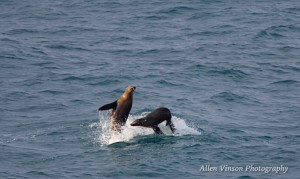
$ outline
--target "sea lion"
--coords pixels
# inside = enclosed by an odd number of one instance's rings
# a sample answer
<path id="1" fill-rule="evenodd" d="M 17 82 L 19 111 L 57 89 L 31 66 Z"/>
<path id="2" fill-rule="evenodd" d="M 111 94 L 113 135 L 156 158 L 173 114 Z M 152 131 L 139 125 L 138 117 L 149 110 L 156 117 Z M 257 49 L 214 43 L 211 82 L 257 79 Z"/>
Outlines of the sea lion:
<path id="1" fill-rule="evenodd" d="M 173 133 L 174 133 L 176 129 L 175 129 L 174 125 L 171 120 L 172 116 L 170 111 L 169 109 L 164 107 L 161 107 L 156 109 L 144 117 L 139 119 L 134 120 L 131 124 L 131 126 L 140 126 L 152 128 L 156 134 L 163 134 L 163 133 L 157 125 L 166 120 L 166 126 L 169 126 L 172 132 Z"/>
<path id="2" fill-rule="evenodd" d="M 121 126 L 124 126 L 125 124 L 131 109 L 133 101 L 133 93 L 136 88 L 135 86 L 128 86 L 123 94 L 115 101 L 111 103 L 101 106 L 98 110 L 100 111 L 104 110 L 113 109 L 110 115 L 110 120 L 111 130 L 116 132 L 120 132 L 121 130 Z"/>

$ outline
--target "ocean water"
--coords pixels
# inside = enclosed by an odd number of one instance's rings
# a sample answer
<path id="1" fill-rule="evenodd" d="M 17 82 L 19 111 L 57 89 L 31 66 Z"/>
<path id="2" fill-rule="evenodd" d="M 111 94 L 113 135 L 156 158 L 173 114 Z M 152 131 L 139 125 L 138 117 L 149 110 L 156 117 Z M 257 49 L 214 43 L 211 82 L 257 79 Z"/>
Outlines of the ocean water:
<path id="1" fill-rule="evenodd" d="M 0 151 L 0 178 L 184 178 L 203 178 L 222 179 L 226 178 L 247 179 L 296 179 L 300 174 L 300 4 L 298 0 L 233 1 L 218 0 L 160 1 L 156 0 L 150 1 L 122 0 L 117 1 L 99 0 L 68 0 L 36 1 L 0 0 L 0 7 Z M 112 135 L 109 130 L 108 116 L 110 111 L 100 113 L 96 110 L 102 105 L 116 100 L 123 92 L 128 85 L 135 85 L 134 102 L 128 122 L 120 135 Z M 145 115 L 159 106 L 169 107 L 173 115 L 173 121 L 177 130 L 175 134 L 171 134 L 168 128 L 161 124 L 162 129 L 167 135 L 155 135 L 151 129 L 129 126 L 130 121 Z M 256 168 L 277 167 L 289 167 L 287 172 L 280 170 L 266 172 L 262 169 L 245 169 L 251 165 Z M 239 171 L 221 170 L 223 166 L 232 167 L 241 167 Z"/>

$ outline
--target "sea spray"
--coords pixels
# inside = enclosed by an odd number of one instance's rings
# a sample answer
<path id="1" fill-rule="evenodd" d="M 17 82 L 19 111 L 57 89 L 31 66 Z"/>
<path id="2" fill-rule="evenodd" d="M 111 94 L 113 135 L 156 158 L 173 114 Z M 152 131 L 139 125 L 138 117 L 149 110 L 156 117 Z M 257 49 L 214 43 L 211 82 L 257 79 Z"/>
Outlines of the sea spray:
<path id="1" fill-rule="evenodd" d="M 131 126 L 130 123 L 136 119 L 141 118 L 147 115 L 147 113 L 143 113 L 140 115 L 129 115 L 129 116 L 125 125 L 121 129 L 121 133 L 113 133 L 110 129 L 109 117 L 108 113 L 100 112 L 99 115 L 99 126 L 95 129 L 99 130 L 98 135 L 98 140 L 100 141 L 101 145 L 107 145 L 112 144 L 118 142 L 128 142 L 135 137 L 140 136 L 150 135 L 154 133 L 153 129 L 152 128 L 140 127 Z M 165 135 L 172 135 L 176 136 L 187 135 L 200 135 L 201 133 L 194 128 L 187 125 L 184 119 L 174 116 L 172 116 L 172 122 L 174 123 L 176 130 L 174 134 L 173 134 L 168 126 L 166 126 L 166 122 L 162 122 L 158 127 L 162 130 Z"/>

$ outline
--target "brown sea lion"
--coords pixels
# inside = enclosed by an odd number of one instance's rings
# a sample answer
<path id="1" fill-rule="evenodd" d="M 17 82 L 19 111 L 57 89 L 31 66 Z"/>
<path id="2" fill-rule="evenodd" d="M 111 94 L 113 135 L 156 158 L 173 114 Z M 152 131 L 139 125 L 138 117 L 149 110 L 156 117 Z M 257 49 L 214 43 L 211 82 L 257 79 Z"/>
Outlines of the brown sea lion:
<path id="1" fill-rule="evenodd" d="M 135 86 L 128 86 L 124 93 L 115 101 L 111 103 L 103 105 L 98 109 L 99 111 L 113 109 L 110 115 L 110 120 L 111 130 L 113 131 L 120 132 L 121 130 L 121 126 L 124 126 L 125 124 L 131 109 L 133 101 L 133 93 L 136 88 Z"/>
<path id="2" fill-rule="evenodd" d="M 144 117 L 139 119 L 134 120 L 131 124 L 131 126 L 140 126 L 152 128 L 156 134 L 163 134 L 163 133 L 158 126 L 161 122 L 166 121 L 166 126 L 169 126 L 172 132 L 173 133 L 174 133 L 176 129 L 175 129 L 174 125 L 171 120 L 172 116 L 170 111 L 168 108 L 162 107 L 156 109 Z"/>

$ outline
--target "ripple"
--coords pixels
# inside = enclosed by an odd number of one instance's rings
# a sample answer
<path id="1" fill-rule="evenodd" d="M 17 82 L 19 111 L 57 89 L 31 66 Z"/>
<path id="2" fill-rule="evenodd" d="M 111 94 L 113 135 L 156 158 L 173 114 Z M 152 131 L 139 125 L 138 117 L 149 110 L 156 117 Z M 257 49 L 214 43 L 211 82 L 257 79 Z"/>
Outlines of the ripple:
<path id="1" fill-rule="evenodd" d="M 243 71 L 238 69 L 233 69 L 234 68 L 230 69 L 217 69 L 209 70 L 208 73 L 211 74 L 224 75 L 235 79 L 239 79 L 244 78 L 248 76 L 248 74 Z"/>
<path id="2" fill-rule="evenodd" d="M 186 12 L 190 12 L 196 10 L 196 9 L 190 7 L 184 6 L 178 6 L 176 7 L 170 8 L 168 9 L 160 10 L 159 13 L 162 13 L 170 15 L 171 14 L 181 14 Z"/>
<path id="3" fill-rule="evenodd" d="M 68 50 L 72 51 L 72 50 L 87 51 L 91 51 L 85 48 L 78 47 L 74 47 L 70 45 L 56 44 L 51 44 L 53 45 L 49 45 L 45 46 L 51 49 L 64 50 Z"/>
<path id="4" fill-rule="evenodd" d="M 242 130 L 238 129 L 229 129 L 231 130 L 227 130 L 227 132 L 237 134 L 244 134 L 246 133 Z"/>
<path id="5" fill-rule="evenodd" d="M 286 8 L 285 11 L 289 13 L 294 12 L 292 13 L 297 13 L 297 15 L 300 11 L 300 7 L 289 7 L 291 8 Z"/>
<path id="6" fill-rule="evenodd" d="M 85 81 L 83 82 L 95 81 L 95 80 L 98 81 L 99 77 L 94 76 L 90 75 L 81 75 L 75 76 L 73 75 L 69 75 L 65 77 L 64 76 L 63 80 L 68 82 L 71 81 Z M 113 79 L 112 81 L 114 81 Z M 96 83 L 98 82 L 94 82 Z"/>
<path id="7" fill-rule="evenodd" d="M 69 94 L 64 91 L 54 90 L 49 90 L 51 89 L 47 90 L 43 90 L 38 93 L 43 93 L 56 95 L 61 94 Z"/>
<path id="8" fill-rule="evenodd" d="M 221 102 L 221 101 L 225 102 L 238 101 L 242 101 L 246 99 L 244 96 L 241 96 L 231 92 L 222 92 L 217 94 L 216 94 L 211 97 L 210 99 L 212 99 L 212 100 Z"/>
<path id="9" fill-rule="evenodd" d="M 12 29 L 14 30 L 10 30 L 4 34 L 11 35 L 17 35 L 29 33 L 32 34 L 37 33 L 40 31 L 33 29 Z"/>
<path id="10" fill-rule="evenodd" d="M 286 52 L 297 51 L 295 50 L 299 51 L 300 49 L 299 47 L 289 46 L 291 45 L 285 45 L 287 46 L 283 46 L 278 49 L 281 51 Z"/>
<path id="11" fill-rule="evenodd" d="M 271 26 L 264 29 L 259 32 L 256 36 L 256 38 L 260 38 L 269 37 L 275 38 L 286 37 L 286 34 L 290 31 L 298 31 L 299 29 L 299 28 L 293 25 L 283 26 L 285 25 L 280 25 L 276 26 Z"/>
<path id="12" fill-rule="evenodd" d="M 166 80 L 160 80 L 155 83 L 157 83 L 163 86 L 174 86 L 172 87 L 185 86 L 182 84 L 176 84 Z"/>
<path id="13" fill-rule="evenodd" d="M 108 85 L 115 84 L 119 84 L 121 81 L 117 79 L 104 79 L 106 80 L 96 81 L 98 82 L 94 82 L 88 83 L 91 85 L 97 86 Z"/>
<path id="14" fill-rule="evenodd" d="M 271 85 L 288 86 L 295 85 L 299 85 L 299 82 L 295 80 L 279 80 L 281 81 L 277 81 L 270 84 Z"/>
<path id="15" fill-rule="evenodd" d="M 167 19 L 167 16 L 161 15 L 151 15 L 143 17 L 142 18 L 142 19 L 154 21 L 164 20 Z"/>

